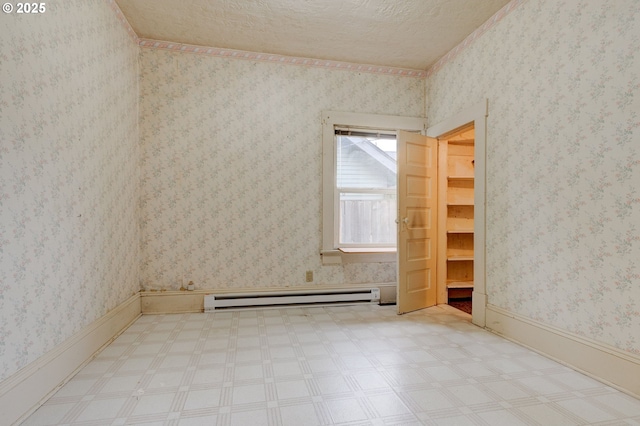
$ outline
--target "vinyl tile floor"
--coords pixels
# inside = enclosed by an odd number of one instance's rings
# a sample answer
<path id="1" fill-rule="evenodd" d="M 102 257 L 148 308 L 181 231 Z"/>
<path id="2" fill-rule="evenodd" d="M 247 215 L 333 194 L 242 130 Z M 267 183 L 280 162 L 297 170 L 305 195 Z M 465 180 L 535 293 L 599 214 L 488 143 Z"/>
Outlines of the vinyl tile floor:
<path id="1" fill-rule="evenodd" d="M 293 308 L 210 313 L 142 316 L 99 354 L 22 424 L 27 425 L 122 425 L 129 424 L 162 425 L 478 425 L 640 425 L 640 401 L 518 345 L 471 324 L 467 314 L 445 305 L 401 316 L 395 315 L 395 306 L 361 305 L 357 306 Z"/>

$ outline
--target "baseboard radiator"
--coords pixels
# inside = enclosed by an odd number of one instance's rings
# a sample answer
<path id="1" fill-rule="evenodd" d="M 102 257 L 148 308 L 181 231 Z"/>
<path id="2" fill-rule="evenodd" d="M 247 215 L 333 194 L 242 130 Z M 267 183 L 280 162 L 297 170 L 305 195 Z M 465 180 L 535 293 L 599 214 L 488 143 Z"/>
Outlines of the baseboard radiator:
<path id="1" fill-rule="evenodd" d="M 204 296 L 204 312 L 211 312 L 222 309 L 236 308 L 275 307 L 321 305 L 368 303 L 377 303 L 380 299 L 380 290 L 376 288 L 351 288 L 351 289 L 288 291 L 282 291 L 223 294 L 209 294 Z"/>

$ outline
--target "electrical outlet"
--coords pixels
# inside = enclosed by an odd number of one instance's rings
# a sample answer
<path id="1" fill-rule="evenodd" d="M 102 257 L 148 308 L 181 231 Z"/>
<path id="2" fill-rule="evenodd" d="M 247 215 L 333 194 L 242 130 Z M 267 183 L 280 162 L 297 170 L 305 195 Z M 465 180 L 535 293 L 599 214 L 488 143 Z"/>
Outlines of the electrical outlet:
<path id="1" fill-rule="evenodd" d="M 313 282 L 313 271 L 306 271 L 306 282 Z"/>

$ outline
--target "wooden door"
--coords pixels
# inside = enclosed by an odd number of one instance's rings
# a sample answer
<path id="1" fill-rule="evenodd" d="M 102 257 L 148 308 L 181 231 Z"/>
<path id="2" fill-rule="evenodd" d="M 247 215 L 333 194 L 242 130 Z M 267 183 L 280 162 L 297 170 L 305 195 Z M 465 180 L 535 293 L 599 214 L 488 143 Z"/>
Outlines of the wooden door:
<path id="1" fill-rule="evenodd" d="M 398 132 L 397 162 L 398 166 L 398 271 L 397 308 L 399 314 L 413 311 L 435 305 L 437 290 L 436 286 L 437 216 L 437 140 L 416 133 Z"/>

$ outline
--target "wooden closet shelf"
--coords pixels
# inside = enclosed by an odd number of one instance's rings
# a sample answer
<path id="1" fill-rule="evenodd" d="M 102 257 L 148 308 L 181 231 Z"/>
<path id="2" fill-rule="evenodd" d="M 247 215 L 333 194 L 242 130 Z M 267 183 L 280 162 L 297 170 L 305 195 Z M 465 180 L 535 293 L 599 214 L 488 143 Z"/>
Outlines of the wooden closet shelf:
<path id="1" fill-rule="evenodd" d="M 447 256 L 447 261 L 473 261 L 475 257 L 471 256 L 467 256 L 453 255 L 451 256 Z"/>
<path id="2" fill-rule="evenodd" d="M 447 176 L 447 179 L 452 180 L 474 180 L 474 176 Z"/>
<path id="3" fill-rule="evenodd" d="M 447 288 L 461 288 L 459 289 L 466 288 L 473 288 L 474 286 L 474 282 L 472 281 L 450 281 L 452 282 L 447 282 Z"/>
<path id="4" fill-rule="evenodd" d="M 449 234 L 472 234 L 474 233 L 474 229 L 451 229 L 446 231 Z"/>

